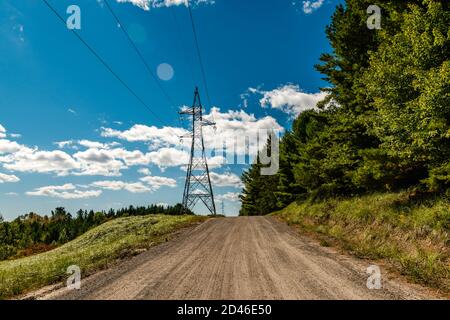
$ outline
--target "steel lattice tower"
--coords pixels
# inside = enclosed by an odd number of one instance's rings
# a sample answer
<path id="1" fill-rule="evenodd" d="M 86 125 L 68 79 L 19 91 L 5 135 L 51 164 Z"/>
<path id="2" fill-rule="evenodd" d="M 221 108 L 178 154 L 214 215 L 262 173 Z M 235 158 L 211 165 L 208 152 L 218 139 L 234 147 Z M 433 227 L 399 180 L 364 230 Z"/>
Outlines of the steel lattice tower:
<path id="1" fill-rule="evenodd" d="M 203 119 L 203 110 L 198 89 L 196 87 L 195 92 L 193 106 L 180 112 L 181 115 L 187 115 L 192 116 L 192 124 L 191 133 L 188 138 L 192 138 L 190 161 L 187 168 L 186 180 L 183 198 L 183 211 L 192 210 L 199 201 L 203 202 L 212 215 L 216 215 L 216 209 L 209 171 L 207 161 L 203 136 L 203 126 L 212 126 L 216 123 Z"/>

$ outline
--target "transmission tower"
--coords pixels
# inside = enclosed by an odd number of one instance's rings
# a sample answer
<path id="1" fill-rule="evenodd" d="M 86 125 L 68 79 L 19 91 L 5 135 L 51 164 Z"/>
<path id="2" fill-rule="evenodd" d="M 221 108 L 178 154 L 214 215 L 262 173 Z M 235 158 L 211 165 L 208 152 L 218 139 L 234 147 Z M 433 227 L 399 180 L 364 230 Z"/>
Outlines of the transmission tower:
<path id="1" fill-rule="evenodd" d="M 193 106 L 191 108 L 187 108 L 180 112 L 181 115 L 187 115 L 192 117 L 191 133 L 188 137 L 192 139 L 190 161 L 187 168 L 186 180 L 183 198 L 183 211 L 192 210 L 199 201 L 203 202 L 212 215 L 216 215 L 216 210 L 214 198 L 208 166 L 206 157 L 205 146 L 203 138 L 203 127 L 208 126 L 215 126 L 214 122 L 208 121 L 203 119 L 203 110 L 198 89 L 197 87 L 195 90 Z"/>

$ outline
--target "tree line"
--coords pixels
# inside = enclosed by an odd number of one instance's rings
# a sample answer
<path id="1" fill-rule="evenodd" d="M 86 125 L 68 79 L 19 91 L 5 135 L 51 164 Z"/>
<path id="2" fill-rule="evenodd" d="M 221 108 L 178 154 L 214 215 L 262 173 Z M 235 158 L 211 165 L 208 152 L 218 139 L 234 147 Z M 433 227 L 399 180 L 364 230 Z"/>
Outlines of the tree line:
<path id="1" fill-rule="evenodd" d="M 42 216 L 35 213 L 31 213 L 20 216 L 10 222 L 4 221 L 0 214 L 0 261 L 12 257 L 18 257 L 48 250 L 72 240 L 94 227 L 116 218 L 132 216 L 143 216 L 155 214 L 174 215 L 179 215 L 181 212 L 181 204 L 174 206 L 151 205 L 146 207 L 142 206 L 135 207 L 133 206 L 117 210 L 111 209 L 107 211 L 79 210 L 74 216 L 61 207 L 55 209 L 50 216 Z"/>
<path id="2" fill-rule="evenodd" d="M 263 215 L 284 207 L 296 200 L 312 197 L 350 196 L 378 191 L 392 191 L 411 188 L 424 193 L 450 194 L 450 1 L 444 0 L 378 1 L 370 0 L 347 0 L 345 4 L 337 6 L 326 34 L 333 50 L 320 56 L 320 63 L 315 67 L 331 86 L 323 89 L 329 96 L 314 109 L 301 113 L 294 121 L 291 130 L 280 139 L 280 172 L 273 176 L 260 176 L 261 165 L 257 160 L 242 176 L 245 187 L 241 196 L 242 206 L 241 215 Z M 370 30 L 367 26 L 367 8 L 376 3 L 381 9 L 381 30 Z"/>

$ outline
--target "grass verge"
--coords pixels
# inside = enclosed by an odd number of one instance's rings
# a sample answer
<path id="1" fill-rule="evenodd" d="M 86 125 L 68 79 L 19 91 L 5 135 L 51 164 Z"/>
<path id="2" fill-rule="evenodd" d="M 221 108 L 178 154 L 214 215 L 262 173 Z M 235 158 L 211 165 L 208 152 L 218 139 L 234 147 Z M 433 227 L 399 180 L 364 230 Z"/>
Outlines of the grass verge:
<path id="1" fill-rule="evenodd" d="M 194 216 L 177 216 L 153 215 L 151 216 L 127 217 L 113 220 L 93 229 L 76 239 L 51 251 L 21 259 L 0 262 L 0 299 L 4 299 L 66 279 L 68 275 L 66 273 L 68 267 L 75 264 L 81 268 L 83 276 L 104 268 L 121 258 L 133 255 L 156 244 L 167 241 L 173 231 L 194 223 L 202 221 L 206 218 Z"/>
<path id="2" fill-rule="evenodd" d="M 408 192 L 394 193 L 376 194 L 348 199 L 331 199 L 316 201 L 308 200 L 301 203 L 294 203 L 282 210 L 273 214 L 280 217 L 290 224 L 299 226 L 303 229 L 317 234 L 329 245 L 330 241 L 344 248 L 360 258 L 383 259 L 401 273 L 416 282 L 440 289 L 446 294 L 450 294 L 450 200 L 439 198 L 424 200 L 413 200 Z"/>

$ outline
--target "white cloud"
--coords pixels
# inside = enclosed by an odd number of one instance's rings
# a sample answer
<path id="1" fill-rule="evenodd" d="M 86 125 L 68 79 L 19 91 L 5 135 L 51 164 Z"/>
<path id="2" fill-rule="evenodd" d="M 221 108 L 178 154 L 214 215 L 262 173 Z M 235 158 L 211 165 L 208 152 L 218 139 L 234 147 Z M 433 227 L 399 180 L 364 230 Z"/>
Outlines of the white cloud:
<path id="1" fill-rule="evenodd" d="M 95 182 L 90 185 L 92 187 L 116 191 L 124 190 L 128 191 L 132 193 L 138 193 L 153 192 L 158 190 L 162 187 L 169 187 L 173 188 L 177 186 L 176 180 L 170 178 L 154 176 L 147 176 L 140 179 L 140 182 L 136 182 L 130 183 L 122 181 L 99 181 Z"/>
<path id="2" fill-rule="evenodd" d="M 210 114 L 205 115 L 205 119 L 216 122 L 216 129 L 209 127 L 204 128 L 205 143 L 209 148 L 213 148 L 219 151 L 222 150 L 225 144 L 228 151 L 232 150 L 235 155 L 243 155 L 247 153 L 247 146 L 250 155 L 255 155 L 262 146 L 258 146 L 258 136 L 265 145 L 268 131 L 281 132 L 284 130 L 278 123 L 275 118 L 268 116 L 258 119 L 255 116 L 244 111 L 235 111 L 221 112 L 219 108 L 212 108 Z M 244 143 L 246 138 L 248 138 L 248 146 Z"/>
<path id="3" fill-rule="evenodd" d="M 19 182 L 20 180 L 17 176 L 13 175 L 11 175 L 0 173 L 0 184 L 3 183 L 12 183 Z"/>
<path id="4" fill-rule="evenodd" d="M 247 151 L 244 138 L 249 137 L 249 151 L 250 155 L 255 155 L 260 148 L 257 138 L 259 134 L 260 141 L 266 141 L 268 131 L 282 132 L 284 130 L 273 117 L 268 116 L 260 119 L 244 111 L 231 111 L 223 112 L 218 108 L 213 108 L 209 114 L 204 115 L 204 119 L 216 122 L 215 128 L 210 126 L 203 128 L 204 141 L 208 151 L 214 150 L 221 154 L 225 143 L 228 150 L 234 151 L 235 155 L 245 155 Z M 109 128 L 102 128 L 102 136 L 107 137 L 114 137 L 125 140 L 129 142 L 145 142 L 149 144 L 151 148 L 156 148 L 157 150 L 148 154 L 150 162 L 162 168 L 168 167 L 182 166 L 188 164 L 191 139 L 186 137 L 180 141 L 180 136 L 188 136 L 189 132 L 181 128 L 168 127 L 160 128 L 141 125 L 135 125 L 128 130 L 121 131 Z M 224 160 L 222 155 L 215 155 L 211 160 L 218 166 L 223 164 Z"/>
<path id="5" fill-rule="evenodd" d="M 149 153 L 148 156 L 150 162 L 156 165 L 160 168 L 165 169 L 163 168 L 182 166 L 187 165 L 189 161 L 190 155 L 185 151 L 180 150 L 175 148 L 161 148 L 161 149 Z"/>
<path id="6" fill-rule="evenodd" d="M 323 5 L 324 1 L 325 0 L 317 0 L 315 1 L 312 0 L 308 1 L 303 1 L 303 12 L 306 14 L 310 14 L 315 11 L 317 10 Z"/>
<path id="7" fill-rule="evenodd" d="M 151 161 L 150 156 L 149 154 L 145 154 L 142 152 L 138 150 L 131 151 L 123 149 L 124 148 L 116 148 L 118 149 L 113 149 L 108 152 L 115 158 L 121 160 L 128 166 L 148 165 Z"/>
<path id="8" fill-rule="evenodd" d="M 55 173 L 61 176 L 66 175 L 91 176 L 121 176 L 121 171 L 127 169 L 132 166 L 141 166 L 153 164 L 163 168 L 185 165 L 189 156 L 185 152 L 172 148 L 162 148 L 153 152 L 145 153 L 139 150 L 127 150 L 123 148 L 110 148 L 120 144 L 116 142 L 108 143 L 102 143 L 86 140 L 76 141 L 70 140 L 55 143 L 60 147 L 78 144 L 89 148 L 85 150 L 77 152 L 71 155 L 61 150 L 45 151 L 41 151 L 36 148 L 31 148 L 6 139 L 0 139 L 0 161 L 6 169 L 19 172 L 50 173 Z"/>
<path id="9" fill-rule="evenodd" d="M 180 142 L 180 137 L 188 134 L 187 130 L 180 128 L 168 127 L 158 128 L 154 126 L 149 127 L 145 125 L 141 125 L 137 124 L 139 125 L 135 125 L 128 130 L 122 131 L 116 130 L 109 128 L 102 128 L 102 133 L 100 134 L 104 137 L 113 137 L 128 141 L 129 142 L 150 142 L 152 147 L 156 147 L 155 148 L 163 146 L 176 145 Z"/>
<path id="10" fill-rule="evenodd" d="M 240 177 L 235 174 L 231 173 L 219 174 L 211 171 L 210 176 L 212 184 L 216 187 L 229 187 L 242 188 L 242 182 L 240 178 Z"/>
<path id="11" fill-rule="evenodd" d="M 174 188 L 178 185 L 177 184 L 176 180 L 169 178 L 165 177 L 151 176 L 147 176 L 139 179 L 143 182 L 144 182 L 151 187 L 155 191 L 161 188 L 162 187 L 167 187 Z"/>
<path id="12" fill-rule="evenodd" d="M 127 168 L 125 164 L 121 161 L 115 158 L 111 151 L 109 150 L 91 148 L 87 150 L 80 152 L 75 153 L 73 156 L 77 161 L 80 170 L 72 173 L 78 175 L 88 175 L 111 176 L 121 176 L 121 170 Z"/>
<path id="13" fill-rule="evenodd" d="M 47 186 L 38 188 L 33 191 L 25 193 L 30 196 L 37 196 L 59 198 L 67 200 L 83 199 L 99 197 L 103 192 L 100 190 L 87 190 L 85 191 L 79 190 L 72 184 L 67 184 L 59 186 Z"/>
<path id="14" fill-rule="evenodd" d="M 150 151 L 130 150 L 120 146 L 119 142 L 103 142 L 87 140 L 68 140 L 55 143 L 59 149 L 53 150 L 41 150 L 37 147 L 31 147 L 6 139 L 0 138 L 0 166 L 10 171 L 36 173 L 52 173 L 62 176 L 72 175 L 79 176 L 93 176 L 118 177 L 122 175 L 122 171 L 134 166 L 140 167 L 154 165 L 163 170 L 172 167 L 179 167 L 183 170 L 189 162 L 191 142 L 189 138 L 181 141 L 179 137 L 188 133 L 184 128 L 168 127 L 159 128 L 154 126 L 135 125 L 127 130 L 121 131 L 108 128 L 101 128 L 101 135 L 105 137 L 116 138 L 132 142 L 143 142 L 150 147 Z M 209 167 L 212 169 L 221 167 L 227 162 L 223 153 L 224 142 L 234 144 L 235 140 L 251 136 L 249 147 L 250 155 L 255 155 L 259 147 L 255 137 L 263 130 L 284 130 L 273 117 L 266 117 L 258 119 L 252 114 L 242 111 L 232 111 L 222 112 L 217 108 L 212 108 L 211 112 L 203 117 L 208 120 L 214 120 L 216 124 L 216 131 L 211 127 L 204 127 L 204 136 Z M 245 155 L 247 151 L 246 144 L 239 144 L 234 151 L 239 155 Z M 150 177 L 150 171 L 141 169 L 140 174 Z M 6 129 L 1 125 L 0 132 L 6 135 Z M 232 153 L 233 148 L 227 148 L 227 152 Z M 217 184 L 226 183 L 221 180 Z M 265 142 L 265 137 L 260 138 Z M 229 186 L 233 182 L 227 182 Z"/>
<path id="15" fill-rule="evenodd" d="M 154 190 L 140 182 L 132 183 L 128 183 L 121 181 L 99 181 L 91 184 L 92 187 L 96 187 L 108 190 L 118 191 L 120 190 L 124 190 L 128 191 L 132 193 L 143 193 L 152 191 Z"/>
<path id="16" fill-rule="evenodd" d="M 73 144 L 75 142 L 71 140 L 68 140 L 66 141 L 55 142 L 54 144 L 58 146 L 58 148 L 62 149 Z"/>
<path id="17" fill-rule="evenodd" d="M 0 138 L 5 138 L 6 136 L 6 130 L 0 123 Z"/>
<path id="18" fill-rule="evenodd" d="M 59 150 L 55 151 L 38 151 L 34 149 L 27 148 L 22 146 L 20 150 L 4 158 L 5 163 L 4 166 L 7 170 L 22 172 L 29 172 L 46 173 L 55 172 L 59 175 L 67 175 L 70 170 L 79 168 L 79 163 L 68 154 Z M 14 147 L 13 142 L 10 146 Z"/>
<path id="19" fill-rule="evenodd" d="M 20 145 L 16 142 L 4 139 L 1 139 L 0 142 L 0 154 L 4 155 L 5 154 L 9 154 L 17 152 L 23 149 L 23 146 Z"/>
<path id="20" fill-rule="evenodd" d="M 74 109 L 70 108 L 67 109 L 68 112 L 73 114 L 76 115 L 77 113 Z"/>
<path id="21" fill-rule="evenodd" d="M 240 201 L 239 196 L 240 194 L 238 193 L 230 192 L 228 193 L 216 196 L 216 199 L 220 201 L 225 201 L 236 202 Z"/>
<path id="22" fill-rule="evenodd" d="M 147 11 L 151 9 L 152 8 L 157 8 L 175 6 L 183 5 L 187 6 L 188 0 L 117 0 L 117 2 L 122 3 L 131 3 L 136 6 L 142 9 Z M 196 5 L 201 4 L 214 4 L 215 0 L 190 0 L 192 6 L 192 4 Z"/>
<path id="23" fill-rule="evenodd" d="M 293 116 L 297 116 L 301 113 L 307 110 L 316 109 L 317 103 L 324 99 L 328 94 L 324 92 L 314 93 L 311 94 L 302 92 L 298 85 L 289 84 L 270 91 L 260 91 L 260 93 L 264 95 L 260 101 L 262 107 L 269 107 L 281 110 Z"/>
<path id="24" fill-rule="evenodd" d="M 148 176 L 151 175 L 151 171 L 147 168 L 141 168 L 138 170 L 138 174 L 139 172 L 140 174 Z"/>
<path id="25" fill-rule="evenodd" d="M 112 147 L 115 147 L 121 145 L 117 142 L 104 143 L 88 140 L 79 140 L 78 143 L 80 146 L 88 148 L 89 148 L 108 149 Z"/>
<path id="26" fill-rule="evenodd" d="M 222 156 L 217 156 L 213 157 L 207 158 L 207 161 L 209 169 L 212 169 L 219 168 L 226 164 L 226 159 Z"/>
<path id="27" fill-rule="evenodd" d="M 107 147 L 105 144 L 98 142 L 87 140 L 81 140 L 77 143 L 80 145 L 87 148 L 93 148 L 102 149 L 106 149 Z"/>
<path id="28" fill-rule="evenodd" d="M 120 146 L 120 143 L 116 142 L 103 143 L 101 142 L 88 140 L 84 139 L 85 140 L 69 140 L 57 142 L 53 143 L 56 145 L 61 149 L 68 147 L 72 147 L 72 149 L 80 149 L 79 146 L 82 147 L 90 149 L 90 148 L 101 149 L 111 149 L 109 148 Z"/>

